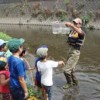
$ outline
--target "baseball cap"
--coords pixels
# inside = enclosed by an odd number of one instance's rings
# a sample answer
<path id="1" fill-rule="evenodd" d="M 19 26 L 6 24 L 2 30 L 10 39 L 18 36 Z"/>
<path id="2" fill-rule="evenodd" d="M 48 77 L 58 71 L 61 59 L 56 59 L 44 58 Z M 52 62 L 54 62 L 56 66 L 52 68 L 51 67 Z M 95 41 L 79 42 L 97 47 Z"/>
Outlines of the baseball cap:
<path id="1" fill-rule="evenodd" d="M 7 63 L 7 58 L 3 57 L 0 57 L 0 70 L 4 70 L 5 67 Z"/>
<path id="2" fill-rule="evenodd" d="M 0 57 L 0 61 L 3 62 L 7 63 L 5 62 L 7 62 L 7 58 L 3 57 Z"/>
<path id="3" fill-rule="evenodd" d="M 79 18 L 77 18 L 72 21 L 76 23 L 82 24 L 82 20 Z"/>
<path id="4" fill-rule="evenodd" d="M 0 40 L 0 46 L 4 45 L 3 44 L 8 42 L 9 41 L 5 41 L 1 39 Z"/>
<path id="5" fill-rule="evenodd" d="M 46 56 L 48 51 L 48 47 L 44 45 L 42 46 L 41 46 L 36 50 L 36 54 L 38 57 L 42 57 Z"/>
<path id="6" fill-rule="evenodd" d="M 20 46 L 24 44 L 23 43 L 26 41 L 22 38 L 18 39 L 16 38 L 11 39 L 10 41 L 8 41 L 7 45 L 9 50 L 13 51 L 19 49 Z"/>

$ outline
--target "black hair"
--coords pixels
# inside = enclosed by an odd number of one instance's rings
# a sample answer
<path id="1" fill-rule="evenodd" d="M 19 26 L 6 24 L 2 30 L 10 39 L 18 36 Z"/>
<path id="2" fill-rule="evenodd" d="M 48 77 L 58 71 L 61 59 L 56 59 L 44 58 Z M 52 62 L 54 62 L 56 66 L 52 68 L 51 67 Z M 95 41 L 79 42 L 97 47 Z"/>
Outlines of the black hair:
<path id="1" fill-rule="evenodd" d="M 10 52 L 14 53 L 18 52 L 19 49 L 13 50 L 15 49 L 10 49 L 9 48 Z"/>
<path id="2" fill-rule="evenodd" d="M 0 46 L 0 50 L 6 46 L 6 43 L 5 43 Z"/>
<path id="3" fill-rule="evenodd" d="M 24 48 L 20 55 L 20 57 L 24 55 L 23 54 L 27 53 L 26 52 L 26 48 L 25 50 Z"/>
<path id="4" fill-rule="evenodd" d="M 18 49 L 14 49 L 14 47 L 10 49 L 9 48 L 10 52 L 15 53 L 17 53 L 19 51 L 19 47 Z M 21 47 L 23 45 L 20 45 L 20 49 Z"/>
<path id="5" fill-rule="evenodd" d="M 42 58 L 39 60 L 43 60 L 47 57 L 45 56 L 39 58 Z"/>
<path id="6" fill-rule="evenodd" d="M 6 62 L 0 61 L 0 71 L 3 70 L 5 70 L 5 66 L 8 64 Z"/>

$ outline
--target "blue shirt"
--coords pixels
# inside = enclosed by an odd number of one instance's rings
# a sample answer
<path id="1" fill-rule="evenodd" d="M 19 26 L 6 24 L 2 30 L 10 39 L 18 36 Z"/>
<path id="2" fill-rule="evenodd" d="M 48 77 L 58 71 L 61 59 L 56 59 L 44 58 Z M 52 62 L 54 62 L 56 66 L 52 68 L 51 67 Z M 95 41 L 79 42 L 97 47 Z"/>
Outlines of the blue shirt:
<path id="1" fill-rule="evenodd" d="M 13 55 L 8 58 L 8 63 L 10 74 L 10 87 L 15 88 L 21 88 L 21 87 L 18 77 L 21 76 L 19 77 L 24 77 L 25 80 L 26 78 L 26 74 L 25 65 L 23 61 L 24 60 L 19 59 L 21 58 L 14 57 Z"/>

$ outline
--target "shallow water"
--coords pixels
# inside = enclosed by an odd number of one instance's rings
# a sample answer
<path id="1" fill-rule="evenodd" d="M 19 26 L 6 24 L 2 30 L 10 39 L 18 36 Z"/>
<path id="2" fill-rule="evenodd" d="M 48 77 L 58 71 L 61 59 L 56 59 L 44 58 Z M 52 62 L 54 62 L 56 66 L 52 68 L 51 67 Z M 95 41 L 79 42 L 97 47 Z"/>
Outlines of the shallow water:
<path id="1" fill-rule="evenodd" d="M 60 70 L 62 69 L 55 70 L 54 79 L 54 100 L 100 100 L 100 52 L 99 54 L 100 48 L 100 30 L 91 30 L 93 31 L 86 30 L 86 38 L 85 43 L 81 50 L 81 56 L 79 61 L 76 67 L 76 76 L 79 82 L 79 83 L 78 87 L 74 87 L 68 90 L 63 90 L 62 87 L 66 82 L 65 78 L 61 71 Z M 44 44 L 48 45 L 49 49 L 49 56 L 51 59 L 62 60 L 66 61 L 68 47 L 66 43 L 66 35 L 63 35 L 59 34 L 53 35 L 52 32 L 51 28 L 47 26 L 48 27 L 43 28 L 43 27 L 29 26 L 19 26 L 15 25 L 11 26 L 6 25 L 0 25 L 0 30 L 3 31 L 8 32 L 6 33 L 12 36 L 12 37 L 23 38 L 26 40 L 25 47 L 27 47 L 30 53 L 35 54 L 35 51 L 38 46 Z"/>

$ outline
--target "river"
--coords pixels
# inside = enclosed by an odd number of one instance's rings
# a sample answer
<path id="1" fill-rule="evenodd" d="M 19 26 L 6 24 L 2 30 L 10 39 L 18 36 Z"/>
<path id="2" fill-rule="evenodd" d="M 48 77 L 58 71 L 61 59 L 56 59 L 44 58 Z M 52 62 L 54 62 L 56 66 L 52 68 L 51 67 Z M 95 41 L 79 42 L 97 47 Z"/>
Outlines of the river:
<path id="1" fill-rule="evenodd" d="M 71 88 L 67 90 L 63 90 L 62 87 L 66 82 L 65 78 L 60 68 L 56 70 L 55 69 L 54 78 L 54 100 L 100 100 L 100 43 L 100 30 L 86 30 L 86 37 L 84 45 L 81 50 L 81 56 L 77 65 L 75 74 L 79 82 L 79 85 L 76 87 Z M 9 35 L 13 37 L 20 38 L 24 38 L 25 40 L 25 46 L 29 51 L 32 55 L 35 55 L 35 51 L 37 47 L 43 44 L 47 45 L 49 49 L 49 58 L 52 59 L 58 60 L 62 60 L 66 61 L 68 47 L 66 43 L 67 39 L 67 37 L 66 35 L 58 34 L 52 34 L 52 31 L 50 27 L 49 26 L 45 27 L 34 26 L 26 26 L 8 25 L 0 25 L 0 30 L 3 31 L 4 31 Z"/>

